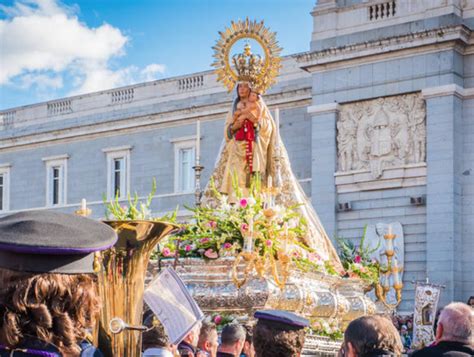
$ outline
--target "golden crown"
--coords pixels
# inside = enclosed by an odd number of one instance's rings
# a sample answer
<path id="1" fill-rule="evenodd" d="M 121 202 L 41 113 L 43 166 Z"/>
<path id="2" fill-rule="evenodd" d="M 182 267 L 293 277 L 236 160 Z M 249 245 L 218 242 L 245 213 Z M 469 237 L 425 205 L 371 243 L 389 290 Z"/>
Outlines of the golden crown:
<path id="1" fill-rule="evenodd" d="M 238 82 L 249 82 L 253 89 L 263 94 L 276 80 L 281 66 L 279 54 L 281 50 L 276 39 L 276 33 L 264 27 L 264 22 L 251 21 L 247 18 L 245 21 L 231 22 L 231 26 L 227 28 L 223 32 L 219 32 L 220 38 L 213 48 L 215 61 L 213 65 L 216 69 L 217 77 L 231 92 Z M 261 46 L 264 53 L 264 57 L 252 53 L 248 42 L 244 48 L 244 52 L 230 57 L 231 49 L 235 43 L 242 39 L 253 39 Z"/>

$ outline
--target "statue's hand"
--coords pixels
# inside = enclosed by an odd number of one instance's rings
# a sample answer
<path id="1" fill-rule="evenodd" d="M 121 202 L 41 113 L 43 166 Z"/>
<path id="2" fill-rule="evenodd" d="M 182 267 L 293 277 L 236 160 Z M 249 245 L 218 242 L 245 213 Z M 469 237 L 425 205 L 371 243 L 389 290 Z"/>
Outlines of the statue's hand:
<path id="1" fill-rule="evenodd" d="M 240 119 L 235 120 L 233 124 L 232 125 L 232 130 L 235 131 L 239 130 L 243 125 L 244 119 L 242 118 L 238 118 Z"/>

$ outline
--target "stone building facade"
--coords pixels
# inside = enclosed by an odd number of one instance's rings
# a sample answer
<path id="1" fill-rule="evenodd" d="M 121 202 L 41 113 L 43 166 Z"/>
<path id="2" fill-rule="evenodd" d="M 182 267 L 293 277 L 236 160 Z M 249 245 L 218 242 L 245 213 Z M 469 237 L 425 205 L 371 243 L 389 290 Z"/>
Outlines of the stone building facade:
<path id="1" fill-rule="evenodd" d="M 405 243 L 403 303 L 400 310 L 408 312 L 413 310 L 414 285 L 410 281 L 426 279 L 445 285 L 441 303 L 457 300 L 464 301 L 474 293 L 474 200 L 474 50 L 472 32 L 474 25 L 474 0 L 319 0 L 313 10 L 314 27 L 309 51 L 285 57 L 278 83 L 264 97 L 270 109 L 280 108 L 281 134 L 289 152 L 293 168 L 331 237 L 360 238 L 366 224 L 396 221 L 402 223 Z M 194 202 L 192 172 L 197 120 L 201 121 L 201 162 L 204 166 L 203 181 L 207 183 L 221 145 L 224 119 L 232 100 L 210 71 L 0 111 L 2 129 L 0 133 L 0 188 L 2 213 L 31 209 L 76 210 L 84 197 L 96 218 L 103 217 L 102 198 L 118 188 L 123 195 L 129 192 L 145 196 L 150 190 L 153 176 L 157 181 L 158 187 L 152 210 L 158 214 L 170 211 Z"/>

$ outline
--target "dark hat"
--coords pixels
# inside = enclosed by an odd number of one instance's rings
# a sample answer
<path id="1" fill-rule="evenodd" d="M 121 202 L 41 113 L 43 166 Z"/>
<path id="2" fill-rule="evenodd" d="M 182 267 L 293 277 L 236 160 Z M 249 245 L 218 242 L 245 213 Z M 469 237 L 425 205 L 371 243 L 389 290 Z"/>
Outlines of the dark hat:
<path id="1" fill-rule="evenodd" d="M 21 212 L 0 218 L 0 267 L 16 271 L 42 273 L 93 273 L 93 264 L 94 252 L 104 250 L 114 245 L 117 239 L 115 231 L 103 223 L 80 216 L 44 210 Z"/>
<path id="2" fill-rule="evenodd" d="M 298 330 L 309 326 L 309 321 L 306 319 L 293 313 L 288 311 L 276 310 L 260 310 L 255 312 L 254 317 L 258 319 L 259 323 L 263 321 L 271 325 L 275 325 L 281 329 L 294 330 Z"/>

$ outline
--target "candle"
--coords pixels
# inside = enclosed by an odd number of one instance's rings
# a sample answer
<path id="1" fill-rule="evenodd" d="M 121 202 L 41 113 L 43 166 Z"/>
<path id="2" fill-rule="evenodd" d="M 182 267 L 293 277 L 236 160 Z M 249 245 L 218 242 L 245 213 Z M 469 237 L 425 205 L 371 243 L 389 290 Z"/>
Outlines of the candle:
<path id="1" fill-rule="evenodd" d="M 84 197 L 81 201 L 81 211 L 85 213 L 87 208 L 86 200 Z"/>
<path id="2" fill-rule="evenodd" d="M 253 250 L 253 227 L 254 223 L 253 221 L 253 217 L 250 217 L 248 225 L 249 225 L 249 230 L 248 235 L 245 239 L 244 246 L 244 251 L 247 252 L 252 252 Z"/>
<path id="3" fill-rule="evenodd" d="M 253 239 L 252 235 L 250 235 L 245 238 L 244 251 L 249 253 L 253 251 Z"/>
<path id="4" fill-rule="evenodd" d="M 393 234 L 392 229 L 392 227 L 390 223 L 388 226 L 388 233 L 386 234 L 391 235 Z"/>
<path id="5" fill-rule="evenodd" d="M 394 248 L 393 247 L 393 239 L 389 238 L 388 238 L 384 241 L 386 241 L 386 251 L 393 252 Z"/>
<path id="6" fill-rule="evenodd" d="M 279 108 L 276 108 L 275 111 L 275 118 L 276 136 L 276 146 L 279 147 L 279 140 L 280 132 L 279 134 L 280 121 Z"/>
<path id="7" fill-rule="evenodd" d="M 198 118 L 197 122 L 196 127 L 197 134 L 196 132 L 196 165 L 199 165 L 200 159 L 200 135 L 201 137 L 200 130 L 200 121 Z"/>
<path id="8" fill-rule="evenodd" d="M 394 258 L 393 261 L 393 265 L 392 272 L 394 280 L 394 285 L 398 285 L 400 282 L 399 275 L 398 262 L 396 258 Z"/>

